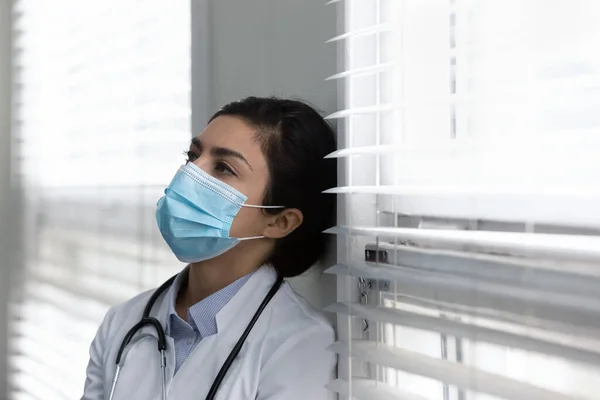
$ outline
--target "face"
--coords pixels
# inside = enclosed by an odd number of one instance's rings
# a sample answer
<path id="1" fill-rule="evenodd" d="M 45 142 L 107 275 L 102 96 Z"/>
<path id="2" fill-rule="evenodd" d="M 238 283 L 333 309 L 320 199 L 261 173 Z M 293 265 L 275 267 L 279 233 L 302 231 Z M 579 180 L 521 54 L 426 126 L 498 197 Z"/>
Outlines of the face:
<path id="1" fill-rule="evenodd" d="M 198 137 L 193 138 L 188 153 L 188 160 L 207 173 L 227 184 L 248 197 L 246 204 L 255 205 L 261 205 L 269 180 L 269 174 L 267 162 L 255 137 L 256 132 L 242 120 L 234 117 L 222 116 L 213 120 Z M 272 221 L 273 217 L 256 208 L 242 207 L 233 222 L 230 232 L 231 237 L 240 237 L 262 236 Z"/>

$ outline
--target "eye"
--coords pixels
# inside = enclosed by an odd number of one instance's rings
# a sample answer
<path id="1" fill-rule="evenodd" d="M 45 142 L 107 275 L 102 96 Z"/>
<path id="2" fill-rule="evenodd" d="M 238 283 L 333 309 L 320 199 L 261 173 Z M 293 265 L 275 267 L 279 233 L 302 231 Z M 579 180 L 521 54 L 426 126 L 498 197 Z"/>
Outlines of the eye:
<path id="1" fill-rule="evenodd" d="M 190 150 L 184 150 L 183 155 L 184 153 L 185 157 L 186 163 L 192 162 L 196 160 L 198 157 L 198 155 L 194 152 Z"/>
<path id="2" fill-rule="evenodd" d="M 217 172 L 234 176 L 236 176 L 236 175 L 232 168 L 229 167 L 226 163 L 222 162 L 217 162 L 215 169 Z"/>

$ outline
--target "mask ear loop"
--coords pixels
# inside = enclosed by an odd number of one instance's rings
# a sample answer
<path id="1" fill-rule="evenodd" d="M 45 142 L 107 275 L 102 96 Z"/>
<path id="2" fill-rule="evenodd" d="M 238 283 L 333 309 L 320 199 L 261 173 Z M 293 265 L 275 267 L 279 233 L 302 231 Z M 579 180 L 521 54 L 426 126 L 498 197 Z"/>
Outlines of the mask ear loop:
<path id="1" fill-rule="evenodd" d="M 245 207 L 252 208 L 271 209 L 280 209 L 287 208 L 284 206 L 271 206 L 253 205 L 243 204 L 240 206 Z"/>
<path id="2" fill-rule="evenodd" d="M 283 206 L 266 206 L 252 205 L 242 204 L 242 207 L 254 208 L 267 209 L 283 209 L 287 207 Z M 252 237 L 236 238 L 236 239 L 240 241 L 259 239 L 265 238 L 265 236 L 250 236 Z"/>
<path id="3" fill-rule="evenodd" d="M 261 239 L 266 237 L 264 236 L 252 236 L 250 237 L 236 238 L 237 240 L 242 241 L 252 240 L 257 239 Z"/>

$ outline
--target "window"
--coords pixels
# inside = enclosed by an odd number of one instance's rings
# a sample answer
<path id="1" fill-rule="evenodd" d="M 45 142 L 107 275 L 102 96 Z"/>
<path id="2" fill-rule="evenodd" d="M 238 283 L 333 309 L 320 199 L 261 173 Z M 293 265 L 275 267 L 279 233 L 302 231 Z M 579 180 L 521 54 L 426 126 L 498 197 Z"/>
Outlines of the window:
<path id="1" fill-rule="evenodd" d="M 16 101 L 14 119 L 17 128 L 20 178 L 26 200 L 24 218 L 26 241 L 25 293 L 15 306 L 10 359 L 11 399 L 75 399 L 82 395 L 89 345 L 108 307 L 157 285 L 181 267 L 161 239 L 153 224 L 156 201 L 183 159 L 182 152 L 187 146 L 190 136 L 190 1 L 167 2 L 155 0 L 50 1 L 17 0 L 13 8 Z"/>
<path id="2" fill-rule="evenodd" d="M 343 32 L 331 41 L 338 44 L 342 56 L 340 73 L 330 78 L 339 81 L 342 109 L 329 117 L 338 121 L 340 150 L 330 156 L 339 158 L 345 178 L 331 192 L 339 195 L 340 221 L 330 232 L 338 235 L 339 262 L 327 271 L 338 275 L 338 302 L 327 309 L 338 314 L 339 340 L 332 349 L 340 355 L 339 379 L 329 385 L 344 398 L 373 399 L 595 399 L 600 368 L 599 314 L 600 310 L 600 162 L 597 158 L 600 142 L 600 57 L 596 50 L 600 44 L 600 4 L 592 0 L 485 0 L 351 0 L 331 2 L 343 17 Z"/>

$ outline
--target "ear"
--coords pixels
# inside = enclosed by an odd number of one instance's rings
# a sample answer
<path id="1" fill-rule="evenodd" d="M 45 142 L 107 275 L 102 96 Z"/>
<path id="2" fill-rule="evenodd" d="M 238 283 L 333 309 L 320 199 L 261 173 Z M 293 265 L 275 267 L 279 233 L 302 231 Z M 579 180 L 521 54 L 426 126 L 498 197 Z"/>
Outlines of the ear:
<path id="1" fill-rule="evenodd" d="M 272 219 L 263 232 L 264 237 L 274 239 L 279 239 L 285 237 L 301 225 L 303 221 L 303 215 L 301 211 L 293 208 L 283 210 L 281 213 L 272 216 Z"/>

